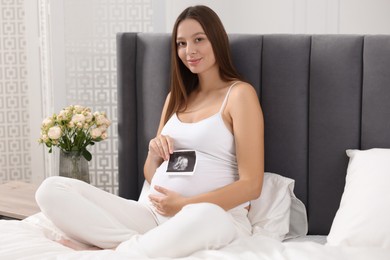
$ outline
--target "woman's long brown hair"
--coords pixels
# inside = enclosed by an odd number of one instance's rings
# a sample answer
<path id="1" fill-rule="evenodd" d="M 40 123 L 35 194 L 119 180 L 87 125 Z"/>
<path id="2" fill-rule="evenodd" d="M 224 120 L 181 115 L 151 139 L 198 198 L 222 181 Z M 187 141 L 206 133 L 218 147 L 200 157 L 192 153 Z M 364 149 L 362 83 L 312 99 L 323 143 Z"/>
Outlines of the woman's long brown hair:
<path id="1" fill-rule="evenodd" d="M 184 109 L 186 108 L 188 96 L 198 85 L 198 78 L 197 74 L 193 74 L 183 63 L 178 56 L 176 39 L 178 26 L 180 22 L 186 19 L 193 19 L 200 23 L 212 46 L 215 58 L 218 65 L 221 78 L 226 81 L 238 80 L 242 80 L 241 76 L 237 72 L 232 62 L 228 37 L 223 25 L 217 14 L 213 10 L 206 6 L 199 5 L 186 8 L 178 17 L 174 25 L 171 40 L 171 76 L 170 97 L 164 121 L 166 123 L 173 114 L 178 111 L 180 107 L 184 105 Z"/>

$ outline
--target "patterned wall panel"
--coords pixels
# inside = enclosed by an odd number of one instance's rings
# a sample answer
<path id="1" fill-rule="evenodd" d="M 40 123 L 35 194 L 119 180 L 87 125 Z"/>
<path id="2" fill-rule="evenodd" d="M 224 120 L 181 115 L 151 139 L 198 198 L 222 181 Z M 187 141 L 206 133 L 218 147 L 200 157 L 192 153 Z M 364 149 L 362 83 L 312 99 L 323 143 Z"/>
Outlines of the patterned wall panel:
<path id="1" fill-rule="evenodd" d="M 108 117 L 113 123 L 109 130 L 109 139 L 96 144 L 91 150 L 93 157 L 90 163 L 91 183 L 96 186 L 117 195 L 118 185 L 118 165 L 117 105 L 116 62 L 116 33 L 125 31 L 152 32 L 152 17 L 153 13 L 152 0 L 124 0 L 120 1 L 112 0 L 65 0 L 64 5 L 65 57 L 67 100 L 69 104 L 78 104 L 91 107 L 92 111 L 105 111 Z"/>
<path id="2" fill-rule="evenodd" d="M 30 148 L 31 144 L 29 138 L 30 131 L 29 124 L 28 99 L 26 73 L 26 45 L 25 32 L 24 9 L 24 0 L 0 0 L 0 183 L 15 180 L 31 182 L 31 163 Z"/>

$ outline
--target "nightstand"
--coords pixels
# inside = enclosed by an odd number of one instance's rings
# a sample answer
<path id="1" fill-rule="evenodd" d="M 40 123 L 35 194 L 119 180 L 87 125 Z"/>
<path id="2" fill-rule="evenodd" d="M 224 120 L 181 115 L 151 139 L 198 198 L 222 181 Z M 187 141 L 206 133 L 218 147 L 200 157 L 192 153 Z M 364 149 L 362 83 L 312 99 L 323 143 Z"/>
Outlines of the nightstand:
<path id="1" fill-rule="evenodd" d="M 20 220 L 39 212 L 40 210 L 35 200 L 35 193 L 38 187 L 38 185 L 16 181 L 5 183 L 0 185 L 0 219 L 15 219 Z"/>

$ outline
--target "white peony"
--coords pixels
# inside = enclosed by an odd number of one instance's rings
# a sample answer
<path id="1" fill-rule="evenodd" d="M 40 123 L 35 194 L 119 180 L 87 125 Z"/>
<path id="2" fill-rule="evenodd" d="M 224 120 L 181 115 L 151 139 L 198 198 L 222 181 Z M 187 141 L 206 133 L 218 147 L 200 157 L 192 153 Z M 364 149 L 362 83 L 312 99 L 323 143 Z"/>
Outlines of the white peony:
<path id="1" fill-rule="evenodd" d="M 42 141 L 46 143 L 48 140 L 49 142 L 49 137 L 45 134 L 43 135 L 42 136 Z"/>
<path id="2" fill-rule="evenodd" d="M 91 135 L 92 139 L 96 139 L 100 137 L 102 134 L 101 130 L 99 128 L 95 128 L 91 131 Z"/>
<path id="3" fill-rule="evenodd" d="M 93 117 L 92 113 L 90 112 L 85 112 L 83 113 L 85 117 L 85 121 L 88 123 L 92 121 Z"/>
<path id="4" fill-rule="evenodd" d="M 96 123 L 98 126 L 99 126 L 105 123 L 106 122 L 105 120 L 105 116 L 100 114 L 99 115 L 95 115 Z"/>
<path id="5" fill-rule="evenodd" d="M 52 119 L 49 117 L 47 117 L 47 118 L 43 120 L 42 125 L 43 127 L 47 127 L 52 125 L 54 123 Z"/>
<path id="6" fill-rule="evenodd" d="M 84 124 L 85 120 L 85 116 L 81 114 L 77 114 L 73 115 L 73 116 L 71 121 L 77 125 L 79 123 Z"/>
<path id="7" fill-rule="evenodd" d="M 79 105 L 75 105 L 74 108 L 76 113 L 81 113 L 85 108 L 84 107 Z"/>
<path id="8" fill-rule="evenodd" d="M 107 130 L 108 126 L 106 125 L 100 125 L 98 128 L 102 131 L 100 132 L 105 132 Z"/>
<path id="9" fill-rule="evenodd" d="M 61 110 L 57 116 L 57 120 L 59 121 L 66 120 L 68 116 L 69 112 L 69 110 L 64 109 L 62 110 Z"/>
<path id="10" fill-rule="evenodd" d="M 61 128 L 57 126 L 54 126 L 50 128 L 47 135 L 48 135 L 49 138 L 53 140 L 56 140 L 60 138 L 62 133 Z"/>

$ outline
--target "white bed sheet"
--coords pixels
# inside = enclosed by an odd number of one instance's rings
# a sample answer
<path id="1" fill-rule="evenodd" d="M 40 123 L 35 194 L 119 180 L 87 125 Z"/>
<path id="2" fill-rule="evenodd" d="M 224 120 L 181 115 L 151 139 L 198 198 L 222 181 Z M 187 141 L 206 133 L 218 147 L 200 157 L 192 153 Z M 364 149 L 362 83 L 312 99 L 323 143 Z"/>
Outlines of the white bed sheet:
<path id="1" fill-rule="evenodd" d="M 274 239 L 258 235 L 237 240 L 230 245 L 218 250 L 205 250 L 197 252 L 190 256 L 182 259 L 242 259 L 249 260 L 253 259 L 280 260 L 310 260 L 314 259 L 318 260 L 325 259 L 344 260 L 348 259 L 355 260 L 364 260 L 368 259 L 385 260 L 390 260 L 390 249 L 339 247 L 323 245 L 317 241 L 324 241 L 324 237 L 316 236 L 312 236 L 281 242 Z M 60 235 L 58 230 L 40 213 L 21 221 L 11 220 L 0 220 L 0 260 L 31 259 L 68 259 L 73 260 L 94 259 L 149 259 L 144 256 L 131 252 L 119 252 L 112 250 L 88 251 L 74 251 L 51 240 Z M 314 238 L 317 242 L 307 241 Z"/>
<path id="2" fill-rule="evenodd" d="M 308 236 L 303 236 L 295 238 L 285 240 L 284 242 L 314 242 L 320 244 L 325 245 L 327 241 L 327 236 L 317 235 L 306 235 Z"/>

